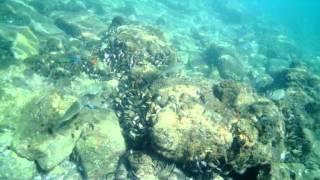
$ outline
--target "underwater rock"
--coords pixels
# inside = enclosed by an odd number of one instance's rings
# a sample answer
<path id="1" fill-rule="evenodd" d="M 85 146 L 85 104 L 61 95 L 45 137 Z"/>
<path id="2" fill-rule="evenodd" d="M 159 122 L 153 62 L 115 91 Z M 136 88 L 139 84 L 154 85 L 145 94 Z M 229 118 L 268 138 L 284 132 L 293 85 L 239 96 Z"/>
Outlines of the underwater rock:
<path id="1" fill-rule="evenodd" d="M 78 173 L 77 167 L 74 163 L 69 161 L 70 160 L 66 160 L 62 162 L 52 170 L 44 174 L 41 174 L 33 178 L 36 179 L 73 179 L 78 180 L 82 179 L 82 177 L 79 172 Z"/>
<path id="2" fill-rule="evenodd" d="M 317 169 L 310 169 L 302 164 L 298 163 L 275 163 L 272 165 L 271 174 L 272 179 L 318 179 L 320 178 L 319 173 L 320 175 L 320 171 Z"/>
<path id="3" fill-rule="evenodd" d="M 278 101 L 284 98 L 285 98 L 286 95 L 286 91 L 283 89 L 278 89 L 274 91 L 269 94 L 269 98 L 274 101 Z"/>
<path id="4" fill-rule="evenodd" d="M 214 176 L 216 172 L 221 175 L 227 175 L 231 172 L 241 174 L 252 167 L 261 168 L 265 165 L 271 163 L 273 156 L 280 156 L 280 154 L 273 154 L 272 149 L 277 149 L 283 146 L 283 131 L 284 133 L 283 117 L 279 109 L 270 100 L 260 97 L 251 91 L 246 86 L 231 82 L 221 82 L 221 84 L 214 85 L 213 91 L 218 91 L 213 94 L 210 83 L 203 80 L 194 81 L 183 79 L 156 80 L 152 88 L 157 96 L 155 103 L 151 108 L 149 114 L 154 123 L 150 130 L 150 139 L 153 150 L 166 158 L 182 164 L 190 172 L 205 175 L 206 178 Z"/>
<path id="5" fill-rule="evenodd" d="M 240 93 L 240 88 L 239 84 L 235 83 L 231 81 L 223 81 L 213 86 L 213 93 L 221 102 L 230 106 L 234 106 L 236 102 L 237 98 Z"/>
<path id="6" fill-rule="evenodd" d="M 18 155 L 13 152 L 9 150 L 5 150 L 5 151 L 0 152 L 0 179 L 32 179 L 36 174 L 37 170 L 36 165 L 34 162 L 18 156 Z"/>
<path id="7" fill-rule="evenodd" d="M 128 147 L 132 148 L 133 147 L 142 147 L 146 145 L 147 141 L 148 129 L 150 125 L 150 122 L 146 115 L 150 107 L 150 103 L 152 102 L 152 95 L 147 85 L 142 81 L 129 77 L 127 79 L 123 79 L 119 84 L 118 89 L 118 93 L 115 93 L 113 97 L 114 101 L 114 107 L 117 113 L 121 126 L 124 130 L 124 134 Z"/>
<path id="8" fill-rule="evenodd" d="M 44 15 L 49 16 L 52 11 L 57 10 L 60 5 L 60 7 L 62 6 L 62 2 L 58 0 L 56 0 L 48 2 L 44 2 L 40 0 L 34 0 L 28 3 L 39 13 Z"/>
<path id="9" fill-rule="evenodd" d="M 118 122 L 118 118 L 113 111 L 95 111 L 97 112 L 92 112 L 85 118 L 90 118 L 90 123 L 85 126 L 82 133 L 81 138 L 77 141 L 75 152 L 72 157 L 82 168 L 83 173 L 86 178 L 92 179 L 101 178 L 107 175 L 115 173 L 120 158 L 125 151 L 126 147 L 124 139 L 122 135 L 122 130 Z"/>
<path id="10" fill-rule="evenodd" d="M 12 63 L 14 59 L 14 55 L 12 51 L 11 50 L 12 45 L 12 41 L 11 41 L 7 39 L 1 35 L 0 36 L 0 50 L 1 48 L 0 59 L 1 64 L 0 68 L 2 68 L 6 67 Z"/>
<path id="11" fill-rule="evenodd" d="M 84 42 L 89 44 L 89 41 L 82 41 L 75 39 L 73 40 L 61 41 L 58 39 L 48 38 L 41 50 L 41 54 L 29 58 L 24 61 L 27 66 L 31 69 L 41 75 L 47 77 L 54 80 L 65 79 L 78 76 L 82 73 L 86 74 L 93 78 L 106 77 L 107 71 L 105 66 L 98 61 L 96 56 L 91 55 L 90 51 L 91 45 L 86 44 L 86 47 L 84 47 Z M 88 50 L 81 50 L 84 48 L 88 48 Z"/>
<path id="12" fill-rule="evenodd" d="M 78 27 L 74 24 L 68 22 L 62 18 L 57 18 L 54 23 L 56 23 L 54 24 L 68 35 L 74 37 L 79 37 L 81 35 L 81 31 L 79 27 Z"/>
<path id="13" fill-rule="evenodd" d="M 152 108 L 150 113 L 154 118 L 154 125 L 151 130 L 151 143 L 154 150 L 166 158 L 174 160 L 178 162 L 185 162 L 205 159 L 208 157 L 221 158 L 225 155 L 227 150 L 231 147 L 232 141 L 231 122 L 235 120 L 231 113 L 226 110 L 222 111 L 223 107 L 221 103 L 212 96 L 210 87 L 205 83 L 193 82 L 193 83 L 186 81 L 179 82 L 179 78 L 178 80 L 171 80 L 166 83 L 156 82 L 154 88 L 158 95 L 158 100 L 163 99 L 167 101 L 165 106 L 162 107 L 158 104 Z M 209 161 L 214 160 L 209 158 Z"/>
<path id="14" fill-rule="evenodd" d="M 187 178 L 182 171 L 177 168 L 174 163 L 169 163 L 164 161 L 151 155 L 149 155 L 143 152 L 139 151 L 130 150 L 126 155 L 126 159 L 128 166 L 129 171 L 132 178 L 145 179 L 183 179 Z"/>
<path id="15" fill-rule="evenodd" d="M 124 25 L 126 22 L 125 18 L 121 16 L 115 16 L 112 20 L 112 21 L 110 26 L 114 28 L 120 26 Z"/>
<path id="16" fill-rule="evenodd" d="M 150 26 L 132 25 L 123 25 L 116 28 L 111 28 L 107 35 L 103 40 L 101 46 L 101 59 L 109 65 L 112 72 L 117 73 L 121 76 L 125 74 L 148 80 L 152 80 L 164 69 L 175 63 L 177 58 L 175 53 L 168 44 L 162 32 Z"/>
<path id="17" fill-rule="evenodd" d="M 69 108 L 75 100 L 75 97 L 67 95 L 63 96 L 57 93 L 50 94 L 50 91 L 38 96 L 33 99 L 27 104 L 23 110 L 12 145 L 14 151 L 19 155 L 28 159 L 37 161 L 40 167 L 45 170 L 49 170 L 53 168 L 68 157 L 71 153 L 79 136 L 81 131 L 73 127 L 53 130 L 54 128 L 61 120 Z"/>
<path id="18" fill-rule="evenodd" d="M 300 163 L 306 166 L 317 166 L 320 164 L 312 159 L 318 159 L 317 155 L 313 154 L 316 150 L 312 147 L 320 141 L 312 137 L 316 136 L 317 132 L 312 132 L 312 129 L 319 129 L 319 114 L 318 107 L 319 97 L 318 93 L 320 89 L 319 85 L 320 77 L 310 73 L 307 68 L 299 66 L 297 67 L 293 67 L 282 70 L 275 77 L 275 82 L 265 91 L 272 95 L 275 92 L 281 92 L 286 95 L 276 101 L 284 116 L 285 127 L 284 130 L 286 137 L 284 140 L 286 153 L 285 162 L 296 163 Z"/>
<path id="19" fill-rule="evenodd" d="M 285 69 L 289 68 L 290 64 L 290 62 L 288 60 L 284 59 L 274 58 L 270 58 L 272 59 L 268 59 L 266 63 L 266 71 L 271 75 L 273 75 L 282 71 Z"/>
<path id="20" fill-rule="evenodd" d="M 212 44 L 208 47 L 207 48 L 204 52 L 203 54 L 203 58 L 204 62 L 208 65 L 210 69 L 216 64 L 216 62 L 221 55 L 226 51 L 226 48 L 222 47 L 224 46 L 219 45 L 212 43 L 214 44 Z"/>
<path id="21" fill-rule="evenodd" d="M 28 28 L 24 29 L 26 30 L 19 32 L 21 33 L 17 33 L 15 40 L 13 42 L 12 50 L 16 59 L 21 60 L 27 59 L 27 58 L 38 54 L 39 52 L 39 41 L 36 35 Z"/>
<path id="22" fill-rule="evenodd" d="M 274 80 L 273 86 L 276 87 L 282 87 L 286 88 L 291 87 L 297 87 L 304 88 L 308 87 L 317 90 L 315 89 L 320 89 L 319 82 L 320 82 L 320 78 L 318 76 L 312 75 L 306 68 L 302 68 L 298 67 L 296 68 L 291 68 L 285 69 L 275 75 Z"/>
<path id="23" fill-rule="evenodd" d="M 245 76 L 246 75 L 248 70 L 247 70 L 245 65 L 244 64 L 241 60 L 241 58 L 235 58 L 238 57 L 238 56 L 235 50 L 234 51 L 234 47 L 229 44 L 225 44 L 211 43 L 203 53 L 203 61 L 208 65 L 210 73 L 212 73 L 216 68 L 219 72 L 220 76 L 221 77 L 225 79 L 238 80 L 242 80 Z"/>
<path id="24" fill-rule="evenodd" d="M 267 33 L 262 36 L 262 40 L 260 44 L 262 44 L 262 46 L 260 46 L 259 51 L 263 54 L 269 59 L 284 59 L 289 62 L 293 59 L 299 58 L 300 57 L 302 53 L 300 49 L 298 49 L 294 41 L 287 36 L 278 32 L 279 33 Z"/>
<path id="25" fill-rule="evenodd" d="M 12 46 L 10 48 L 13 54 L 16 59 L 23 60 L 39 53 L 39 49 L 41 45 L 41 41 L 51 35 L 56 36 L 62 33 L 58 28 L 54 26 L 51 19 L 40 14 L 31 6 L 26 2 L 15 0 L 4 2 L 1 6 L 1 16 L 0 20 L 1 26 L 0 32 L 1 36 L 5 37 L 8 41 L 12 42 Z"/>
<path id="26" fill-rule="evenodd" d="M 230 55 L 223 55 L 219 57 L 216 63 L 216 65 L 219 71 L 221 77 L 225 79 L 240 80 L 242 80 L 245 76 L 247 73 L 247 72 L 244 65 L 241 61 L 240 59 L 236 59 L 236 58 Z"/>
<path id="27" fill-rule="evenodd" d="M 153 161 L 151 157 L 147 155 L 142 153 L 142 152 L 133 151 L 128 155 L 127 159 L 129 166 L 130 170 L 131 168 L 133 172 L 133 176 L 139 179 L 157 179 L 157 177 L 154 167 L 156 166 Z"/>
<path id="28" fill-rule="evenodd" d="M 31 18 L 29 14 L 28 15 L 29 11 L 31 13 L 33 9 L 24 4 L 24 3 L 20 1 L 16 1 L 12 0 L 14 1 L 7 1 L 2 3 L 4 4 L 1 4 L 0 11 L 0 23 L 4 24 L 5 23 L 9 23 L 14 24 L 18 26 L 25 26 L 30 24 L 31 22 Z"/>
<path id="29" fill-rule="evenodd" d="M 0 120 L 0 153 L 3 152 L 9 148 L 10 148 L 11 143 L 13 138 L 14 130 L 14 129 L 9 126 L 5 125 L 2 124 Z"/>

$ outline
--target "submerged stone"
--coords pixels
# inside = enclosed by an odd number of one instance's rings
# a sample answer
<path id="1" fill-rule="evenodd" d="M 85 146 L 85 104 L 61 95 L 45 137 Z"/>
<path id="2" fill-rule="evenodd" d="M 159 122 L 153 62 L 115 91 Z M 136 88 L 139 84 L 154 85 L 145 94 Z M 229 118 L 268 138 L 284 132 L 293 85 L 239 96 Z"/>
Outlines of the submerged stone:
<path id="1" fill-rule="evenodd" d="M 232 82 L 222 82 L 216 85 L 213 89 L 217 93 L 213 93 L 209 82 L 204 80 L 200 81 L 181 79 L 166 79 L 166 81 L 160 80 L 154 83 L 153 88 L 158 96 L 166 102 L 156 101 L 156 105 L 149 111 L 154 123 L 150 131 L 150 139 L 153 150 L 162 156 L 173 161 L 184 164 L 188 171 L 198 174 L 209 174 L 213 171 L 229 174 L 230 168 L 234 171 L 241 174 L 253 167 L 262 168 L 267 164 L 272 162 L 273 156 L 280 157 L 276 150 L 283 146 L 283 116 L 275 105 L 270 101 L 257 95 L 249 90 L 246 86 Z M 234 94 L 228 99 L 229 93 Z"/>
<path id="2" fill-rule="evenodd" d="M 131 150 L 133 151 L 128 152 L 126 156 L 127 168 L 132 176 L 137 178 L 140 179 L 184 179 L 188 177 L 180 170 L 175 166 L 175 164 L 164 161 L 163 161 L 159 158 L 143 152 L 139 151 L 135 151 Z"/>
<path id="3" fill-rule="evenodd" d="M 172 82 L 163 84 L 162 88 L 158 89 L 157 93 L 163 98 L 169 97 L 168 103 L 156 114 L 155 123 L 151 131 L 151 142 L 155 151 L 167 158 L 180 162 L 194 161 L 197 159 L 204 159 L 207 157 L 221 158 L 225 155 L 227 150 L 231 147 L 232 141 L 231 123 L 235 119 L 230 115 L 224 115 L 222 111 L 223 107 L 221 103 L 216 99 L 214 99 L 209 88 L 206 84 L 185 82 L 176 82 Z M 209 109 L 214 104 L 215 109 Z"/>
<path id="4" fill-rule="evenodd" d="M 5 150 L 5 151 L 0 152 L 0 179 L 32 179 L 36 174 L 36 164 L 32 161 L 30 161 L 24 158 L 20 157 L 15 153 L 9 150 Z"/>
<path id="5" fill-rule="evenodd" d="M 74 24 L 70 23 L 65 20 L 61 18 L 57 18 L 55 21 L 55 25 L 63 31 L 68 35 L 74 37 L 79 37 L 81 35 L 81 31 L 79 27 Z"/>
<path id="6" fill-rule="evenodd" d="M 30 103 L 25 106 L 12 144 L 13 149 L 17 154 L 30 160 L 35 160 L 43 170 L 49 170 L 53 168 L 68 157 L 71 153 L 79 136 L 81 131 L 76 129 L 75 127 L 68 127 L 68 128 L 53 132 L 53 128 L 56 124 L 69 108 L 74 100 L 74 97 L 70 96 L 63 96 L 57 93 L 50 94 L 50 90 L 49 93 L 32 99 Z"/>
<path id="7" fill-rule="evenodd" d="M 65 160 L 57 166 L 52 170 L 47 173 L 38 175 L 33 179 L 46 179 L 50 180 L 59 179 L 66 179 L 81 180 L 82 178 L 82 177 L 78 171 L 76 164 L 73 163 L 68 160 Z"/>
<path id="8" fill-rule="evenodd" d="M 124 139 L 122 135 L 122 130 L 119 124 L 118 119 L 114 112 L 110 111 L 96 111 L 98 112 L 93 112 L 86 118 L 90 118 L 90 123 L 85 127 L 81 137 L 77 143 L 75 153 L 73 157 L 79 164 L 83 168 L 83 172 L 86 178 L 92 179 L 99 178 L 115 173 L 117 168 L 119 159 L 125 151 L 126 147 Z"/>

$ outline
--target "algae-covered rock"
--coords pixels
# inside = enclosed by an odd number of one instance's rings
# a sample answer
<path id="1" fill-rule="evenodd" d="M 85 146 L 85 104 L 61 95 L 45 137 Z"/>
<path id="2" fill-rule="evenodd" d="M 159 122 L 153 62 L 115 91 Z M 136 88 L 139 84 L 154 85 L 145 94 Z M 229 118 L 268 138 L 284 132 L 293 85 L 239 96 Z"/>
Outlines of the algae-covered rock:
<path id="1" fill-rule="evenodd" d="M 302 164 L 298 163 L 275 163 L 272 165 L 271 174 L 271 178 L 272 180 L 283 179 L 287 180 L 288 179 L 295 179 L 299 180 L 310 179 L 319 179 L 320 177 L 319 172 L 320 174 L 320 171 L 317 169 L 310 169 Z"/>
<path id="2" fill-rule="evenodd" d="M 158 110 L 157 114 L 155 116 L 154 125 L 151 131 L 151 140 L 154 150 L 167 158 L 180 162 L 195 161 L 199 159 L 204 159 L 208 157 L 220 159 L 225 156 L 227 151 L 231 146 L 233 139 L 231 129 L 231 123 L 234 119 L 231 112 L 227 116 L 228 111 L 221 111 L 223 108 L 218 100 L 213 98 L 210 89 L 207 84 L 191 83 L 190 82 L 168 81 L 170 83 L 159 85 L 163 87 L 156 91 L 159 95 L 158 99 L 166 99 L 166 105 Z"/>
<path id="3" fill-rule="evenodd" d="M 221 102 L 230 106 L 234 106 L 240 93 L 240 86 L 237 84 L 231 81 L 224 81 L 220 83 L 213 86 L 213 93 Z"/>
<path id="4" fill-rule="evenodd" d="M 134 176 L 140 179 L 157 179 L 154 168 L 155 166 L 153 161 L 151 157 L 141 152 L 132 152 L 128 157 L 128 163 L 133 172 L 134 172 Z"/>
<path id="5" fill-rule="evenodd" d="M 40 43 L 38 37 L 30 27 L 25 26 L 18 28 L 14 29 L 14 28 L 10 31 L 6 31 L 0 30 L 0 34 L 3 38 L 3 40 L 1 40 L 4 44 L 1 45 L 6 47 L 1 51 L 7 51 L 7 56 L 4 57 L 8 58 L 12 57 L 11 56 L 18 60 L 24 60 L 31 56 L 36 55 L 39 53 L 39 49 Z"/>
<path id="6" fill-rule="evenodd" d="M 165 157 L 179 163 L 185 164 L 185 167 L 191 172 L 198 174 L 206 174 L 206 178 L 214 176 L 214 173 L 223 174 L 228 174 L 232 171 L 240 174 L 244 173 L 248 169 L 253 167 L 257 168 L 257 172 L 269 173 L 265 166 L 269 166 L 273 159 L 280 159 L 280 154 L 279 150 L 283 145 L 283 137 L 284 133 L 283 120 L 283 116 L 277 107 L 270 101 L 255 94 L 247 86 L 229 81 L 216 84 L 212 90 L 209 81 L 200 81 L 177 79 L 166 79 L 166 82 L 160 80 L 155 82 L 152 88 L 156 92 L 155 105 L 150 110 L 150 116 L 154 123 L 150 131 L 150 138 L 153 150 Z"/>
<path id="7" fill-rule="evenodd" d="M 134 178 L 143 179 L 176 179 L 184 179 L 188 177 L 172 163 L 162 161 L 158 158 L 140 151 L 131 151 L 126 154 L 126 159 L 128 166 L 128 168 Z"/>
<path id="8" fill-rule="evenodd" d="M 55 21 L 55 25 L 63 31 L 68 35 L 72 36 L 73 37 L 79 37 L 81 35 L 81 31 L 79 27 L 77 25 L 70 23 L 65 20 L 61 18 L 57 18 Z"/>
<path id="9" fill-rule="evenodd" d="M 50 92 L 35 98 L 28 104 L 27 104 L 23 110 L 12 145 L 15 152 L 21 156 L 31 160 L 36 160 L 42 169 L 47 170 L 51 169 L 67 158 L 71 153 L 80 134 L 80 130 L 73 128 L 63 129 L 57 133 L 55 128 L 64 116 L 67 111 L 75 100 L 75 98 L 71 96 L 63 96 L 58 93 L 50 93 Z"/>
<path id="10" fill-rule="evenodd" d="M 318 106 L 319 98 L 319 77 L 313 74 L 305 67 L 300 63 L 293 63 L 290 68 L 285 69 L 275 74 L 275 80 L 273 84 L 271 84 L 267 90 L 272 97 L 277 91 L 283 91 L 283 96 L 276 101 L 284 116 L 284 131 L 285 135 L 284 144 L 285 145 L 282 149 L 281 160 L 283 163 L 273 165 L 272 170 L 272 176 L 275 179 L 283 178 L 284 179 L 289 177 L 299 179 L 315 179 L 319 178 L 319 173 L 318 169 L 319 165 L 319 153 L 318 149 L 320 142 L 318 137 L 319 135 L 318 128 L 319 130 L 319 110 Z"/>
<path id="11" fill-rule="evenodd" d="M 110 111 L 100 111 L 96 112 L 93 112 L 85 118 L 90 118 L 90 123 L 84 129 L 83 133 L 81 137 L 77 143 L 75 152 L 74 157 L 78 162 L 83 169 L 85 177 L 90 179 L 101 178 L 107 175 L 115 173 L 120 157 L 124 152 L 126 148 L 125 142 L 122 134 L 122 130 L 119 124 L 118 119 L 114 112 Z"/>
<path id="12" fill-rule="evenodd" d="M 12 50 L 14 54 L 15 58 L 20 59 L 18 60 L 23 60 L 34 55 L 37 55 L 39 52 L 39 41 L 36 35 L 28 28 L 24 29 L 26 30 L 20 32 L 16 34 L 16 37 L 14 41 L 13 42 Z"/>
<path id="13" fill-rule="evenodd" d="M 46 38 L 51 35 L 61 33 L 58 28 L 53 25 L 52 21 L 48 18 L 39 14 L 34 8 L 30 6 L 25 2 L 17 0 L 7 1 L 1 4 L 0 11 L 1 16 L 0 21 L 1 27 L 0 31 L 0 35 L 6 39 L 6 40 L 11 42 L 10 50 L 12 55 L 19 60 L 24 60 L 29 57 L 39 54 L 39 49 L 41 45 L 41 40 Z"/>
<path id="14" fill-rule="evenodd" d="M 307 93 L 313 93 L 314 96 L 318 93 L 314 92 L 311 91 L 315 90 L 320 90 L 320 88 L 319 84 L 320 80 L 319 76 L 313 75 L 309 72 L 307 68 L 302 67 L 298 66 L 299 67 L 293 66 L 292 68 L 288 68 L 283 70 L 283 71 L 278 72 L 274 77 L 274 82 L 271 86 L 273 87 L 271 88 L 283 88 L 296 87 L 304 89 Z"/>
<path id="15" fill-rule="evenodd" d="M 5 151 L 0 152 L 0 179 L 32 179 L 36 174 L 36 165 L 34 162 L 18 156 L 18 155 L 13 152 L 9 150 L 5 150 Z"/>
<path id="16" fill-rule="evenodd" d="M 241 60 L 242 59 L 238 59 L 230 55 L 227 54 L 225 55 L 220 56 L 216 63 L 218 69 L 221 77 L 225 79 L 240 80 L 242 80 L 246 75 L 247 71 L 245 67 L 245 66 Z"/>
<path id="17" fill-rule="evenodd" d="M 226 43 L 226 44 L 220 43 L 222 44 L 217 44 L 213 43 L 215 44 L 210 44 L 204 52 L 203 55 L 203 61 L 208 65 L 210 73 L 212 73 L 216 69 L 218 70 L 219 74 L 223 79 L 240 80 L 244 79 L 248 71 L 243 61 L 240 57 L 240 56 L 232 45 Z"/>

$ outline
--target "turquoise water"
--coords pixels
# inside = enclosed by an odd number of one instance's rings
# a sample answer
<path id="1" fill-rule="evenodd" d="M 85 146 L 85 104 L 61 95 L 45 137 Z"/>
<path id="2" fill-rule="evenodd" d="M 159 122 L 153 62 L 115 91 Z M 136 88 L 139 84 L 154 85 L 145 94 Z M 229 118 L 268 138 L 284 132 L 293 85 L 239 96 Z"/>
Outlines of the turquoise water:
<path id="1" fill-rule="evenodd" d="M 313 1 L 304 2 L 300 1 L 291 1 L 288 3 L 285 1 L 263 1 L 249 2 L 252 11 L 253 11 L 258 15 L 262 15 L 277 24 L 283 26 L 293 39 L 295 39 L 306 53 L 313 54 L 317 54 L 319 47 L 317 42 L 319 39 L 319 21 L 318 22 L 319 16 L 318 10 L 320 6 L 318 1 L 313 0 Z"/>
<path id="2" fill-rule="evenodd" d="M 109 0 L 0 0 L 0 180 L 40 180 L 72 179 L 157 180 L 192 180 L 253 179 L 316 180 L 320 178 L 319 124 L 320 118 L 320 53 L 319 14 L 320 3 L 315 0 L 305 1 L 247 0 L 184 0 L 129 0 L 125 1 Z"/>

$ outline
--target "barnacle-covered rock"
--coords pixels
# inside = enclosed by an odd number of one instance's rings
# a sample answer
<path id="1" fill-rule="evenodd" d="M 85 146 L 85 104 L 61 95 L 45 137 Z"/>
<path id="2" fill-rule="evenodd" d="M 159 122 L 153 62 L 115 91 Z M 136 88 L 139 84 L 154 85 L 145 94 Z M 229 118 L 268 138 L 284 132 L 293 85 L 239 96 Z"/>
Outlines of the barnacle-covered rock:
<path id="1" fill-rule="evenodd" d="M 122 134 L 122 130 L 119 125 L 118 119 L 113 111 L 95 111 L 85 113 L 85 118 L 90 119 L 90 123 L 87 124 L 82 133 L 81 137 L 77 143 L 75 152 L 73 157 L 83 169 L 83 173 L 86 178 L 93 179 L 100 178 L 110 174 L 114 173 L 117 167 L 120 157 L 124 152 L 126 148 L 125 142 Z"/>
<path id="2" fill-rule="evenodd" d="M 160 73 L 160 71 L 175 63 L 176 61 L 176 55 L 175 53 L 166 41 L 166 40 L 162 32 L 154 28 L 149 26 L 133 25 L 122 25 L 115 28 L 111 28 L 104 39 L 101 45 L 101 55 L 106 63 L 110 65 L 112 71 L 116 73 L 123 74 L 129 74 L 133 76 L 141 77 L 150 80 Z"/>
<path id="3" fill-rule="evenodd" d="M 58 93 L 45 93 L 35 98 L 27 104 L 23 110 L 12 145 L 14 151 L 19 155 L 30 160 L 36 160 L 42 169 L 47 170 L 51 169 L 68 157 L 72 151 L 78 138 L 80 135 L 80 130 L 73 128 L 62 129 L 57 132 L 61 122 L 65 122 L 66 113 L 75 101 L 75 97 L 66 95 L 64 96 Z M 70 115 L 69 120 L 73 118 Z"/>

